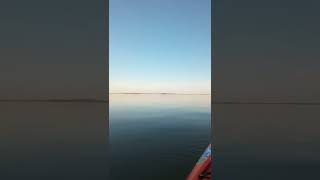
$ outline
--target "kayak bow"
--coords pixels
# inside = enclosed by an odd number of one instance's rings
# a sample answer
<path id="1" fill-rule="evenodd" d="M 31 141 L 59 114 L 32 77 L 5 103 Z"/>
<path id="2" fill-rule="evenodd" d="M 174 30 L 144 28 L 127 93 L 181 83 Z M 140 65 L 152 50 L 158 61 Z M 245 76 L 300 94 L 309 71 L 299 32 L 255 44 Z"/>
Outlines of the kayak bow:
<path id="1" fill-rule="evenodd" d="M 211 152 L 211 143 L 206 149 L 202 155 L 199 159 L 198 161 L 189 175 L 187 179 L 188 180 L 211 180 L 211 165 L 212 161 Z"/>

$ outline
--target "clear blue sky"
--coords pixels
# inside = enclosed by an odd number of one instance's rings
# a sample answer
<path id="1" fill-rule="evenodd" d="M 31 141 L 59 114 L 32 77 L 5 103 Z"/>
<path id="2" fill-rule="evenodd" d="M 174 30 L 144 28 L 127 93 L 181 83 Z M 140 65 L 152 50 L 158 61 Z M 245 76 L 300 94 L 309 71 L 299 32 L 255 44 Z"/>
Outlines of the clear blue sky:
<path id="1" fill-rule="evenodd" d="M 210 93 L 211 71 L 211 7 L 210 0 L 109 0 L 109 6 L 110 12 L 109 16 L 110 20 L 109 27 L 109 64 L 110 92 L 145 92 Z"/>

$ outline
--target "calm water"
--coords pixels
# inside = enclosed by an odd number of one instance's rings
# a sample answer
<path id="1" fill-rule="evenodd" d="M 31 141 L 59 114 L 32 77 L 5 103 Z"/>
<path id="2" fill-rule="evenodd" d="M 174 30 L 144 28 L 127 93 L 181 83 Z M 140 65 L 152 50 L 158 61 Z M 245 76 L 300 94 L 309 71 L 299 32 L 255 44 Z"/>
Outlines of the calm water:
<path id="1" fill-rule="evenodd" d="M 114 180 L 123 179 L 170 179 L 175 180 L 184 179 L 207 144 L 210 138 L 210 96 L 139 95 L 111 95 L 110 100 L 110 151 L 106 146 L 107 120 L 107 104 L 103 103 L 17 102 L 0 102 L 0 179 L 11 180 L 29 179 L 50 180 L 73 179 L 78 180 L 99 179 L 103 180 L 110 179 Z M 320 106 L 314 105 L 273 105 L 269 104 L 251 105 L 232 104 L 227 105 L 219 104 L 214 106 L 214 118 L 215 150 L 214 175 L 215 179 L 228 180 L 251 180 L 288 179 L 292 180 L 309 179 L 320 179 L 319 171 L 320 167 Z M 108 178 L 108 159 L 112 160 L 111 171 L 111 178 Z M 109 151 L 111 158 L 107 157 Z"/>
<path id="2" fill-rule="evenodd" d="M 199 157 L 210 141 L 211 133 L 211 108 L 210 104 L 211 100 L 209 95 L 154 95 L 150 94 L 146 95 L 118 95 L 114 94 L 109 97 L 110 105 L 110 117 L 109 121 L 110 125 L 111 179 L 114 180 L 122 179 L 145 180 L 174 180 L 185 179 Z"/>

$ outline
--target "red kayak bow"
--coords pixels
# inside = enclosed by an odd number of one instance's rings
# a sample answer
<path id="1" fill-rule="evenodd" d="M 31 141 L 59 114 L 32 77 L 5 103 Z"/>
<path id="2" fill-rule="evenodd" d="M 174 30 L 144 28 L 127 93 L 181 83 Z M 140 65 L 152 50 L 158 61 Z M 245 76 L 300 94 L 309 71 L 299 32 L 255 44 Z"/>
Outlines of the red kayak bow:
<path id="1" fill-rule="evenodd" d="M 202 155 L 199 159 L 198 161 L 189 175 L 187 179 L 188 180 L 211 180 L 211 166 L 212 162 L 211 151 L 211 143 L 206 149 Z"/>

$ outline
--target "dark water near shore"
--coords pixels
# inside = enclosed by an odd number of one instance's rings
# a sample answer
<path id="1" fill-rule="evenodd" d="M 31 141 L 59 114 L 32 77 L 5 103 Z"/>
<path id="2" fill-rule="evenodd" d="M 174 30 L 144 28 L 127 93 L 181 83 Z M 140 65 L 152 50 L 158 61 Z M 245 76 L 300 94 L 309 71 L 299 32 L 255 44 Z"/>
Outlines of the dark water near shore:
<path id="1" fill-rule="evenodd" d="M 220 180 L 286 180 L 284 179 L 297 180 L 306 179 L 311 180 L 320 179 L 319 169 L 320 169 L 320 105 L 309 105 L 267 104 L 217 104 L 213 107 L 215 111 L 213 128 L 215 136 L 215 150 L 214 173 L 214 179 Z"/>
<path id="2" fill-rule="evenodd" d="M 125 179 L 140 180 L 174 180 L 185 179 L 199 157 L 210 141 L 211 133 L 211 116 L 210 95 L 157 95 L 153 94 L 141 95 L 126 95 L 114 94 L 110 96 L 110 134 L 111 180 Z"/>

